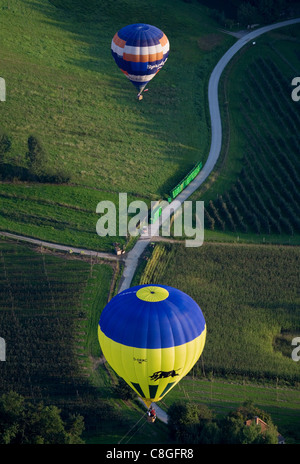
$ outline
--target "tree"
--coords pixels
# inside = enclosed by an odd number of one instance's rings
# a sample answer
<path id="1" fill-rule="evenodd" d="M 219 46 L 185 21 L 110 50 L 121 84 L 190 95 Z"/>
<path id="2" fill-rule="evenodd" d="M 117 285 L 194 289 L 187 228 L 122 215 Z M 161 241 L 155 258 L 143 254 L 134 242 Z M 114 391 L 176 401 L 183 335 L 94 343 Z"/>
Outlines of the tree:
<path id="1" fill-rule="evenodd" d="M 38 139 L 34 135 L 30 135 L 27 142 L 28 144 L 28 150 L 26 154 L 26 158 L 29 164 L 29 169 L 32 174 L 40 176 L 44 172 L 45 164 L 45 153 Z"/>
<path id="2" fill-rule="evenodd" d="M 71 415 L 70 415 L 65 424 L 65 428 L 67 435 L 69 445 L 70 444 L 78 444 L 82 443 L 81 436 L 83 431 L 85 427 L 84 422 L 84 417 L 78 414 L 73 414 Z"/>
<path id="3" fill-rule="evenodd" d="M 171 437 L 181 443 L 201 443 L 201 435 L 204 443 L 208 441 L 208 436 L 212 431 L 212 427 L 210 430 L 210 425 L 212 421 L 212 413 L 207 406 L 181 401 L 177 401 L 171 405 L 168 411 L 168 423 Z M 214 430 L 216 431 L 217 425 Z"/>
<path id="4" fill-rule="evenodd" d="M 42 402 L 37 405 L 29 401 L 25 401 L 24 397 L 14 392 L 3 394 L 0 398 L 0 444 L 82 444 L 81 435 L 84 429 L 83 417 L 78 415 L 73 415 L 69 417 L 64 422 L 61 416 L 61 410 L 52 405 L 45 406 Z"/>
<path id="5" fill-rule="evenodd" d="M 10 151 L 11 147 L 11 139 L 5 134 L 0 132 L 0 164 L 4 163 L 6 153 L 7 153 Z"/>
<path id="6" fill-rule="evenodd" d="M 252 402 L 245 402 L 243 405 L 232 411 L 221 421 L 222 439 L 222 443 L 233 444 L 261 444 L 263 443 L 274 444 L 278 443 L 278 433 L 277 429 L 272 422 L 270 415 L 256 407 Z M 268 428 L 266 430 L 262 430 L 261 426 L 255 423 L 255 417 L 258 417 L 266 423 Z M 249 421 L 247 426 L 245 421 Z"/>

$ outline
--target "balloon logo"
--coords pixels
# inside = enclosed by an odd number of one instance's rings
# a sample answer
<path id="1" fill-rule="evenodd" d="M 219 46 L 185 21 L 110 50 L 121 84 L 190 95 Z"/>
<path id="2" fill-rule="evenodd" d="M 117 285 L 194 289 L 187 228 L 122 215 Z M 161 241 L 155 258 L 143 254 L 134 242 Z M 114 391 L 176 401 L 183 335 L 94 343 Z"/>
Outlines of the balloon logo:
<path id="1" fill-rule="evenodd" d="M 145 403 L 149 407 L 152 403 L 160 400 L 189 372 L 199 358 L 204 348 L 206 336 L 206 323 L 200 307 L 192 298 L 183 292 L 170 286 L 153 285 L 141 285 L 124 290 L 113 298 L 106 306 L 102 312 L 98 326 L 98 338 L 103 353 L 107 361 L 119 376 L 123 378 Z"/>
<path id="2" fill-rule="evenodd" d="M 139 91 L 139 97 L 148 83 L 157 73 L 163 66 L 167 60 L 169 52 L 169 41 L 165 34 L 157 27 L 146 24 L 140 23 L 126 26 L 117 32 L 112 39 L 111 48 L 112 55 L 118 67 Z"/>

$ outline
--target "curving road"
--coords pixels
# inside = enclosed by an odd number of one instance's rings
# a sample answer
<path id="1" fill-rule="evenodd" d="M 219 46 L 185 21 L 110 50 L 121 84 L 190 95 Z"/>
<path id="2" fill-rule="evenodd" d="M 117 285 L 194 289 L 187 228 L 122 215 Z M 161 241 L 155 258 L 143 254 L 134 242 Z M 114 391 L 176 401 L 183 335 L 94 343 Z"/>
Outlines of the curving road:
<path id="1" fill-rule="evenodd" d="M 208 97 L 211 122 L 211 142 L 210 151 L 206 162 L 199 174 L 189 186 L 175 198 L 177 199 L 171 203 L 163 210 L 162 219 L 162 224 L 180 207 L 182 203 L 190 197 L 201 185 L 205 181 L 212 171 L 218 159 L 221 150 L 222 140 L 222 128 L 218 97 L 218 88 L 221 75 L 227 65 L 234 55 L 245 45 L 262 34 L 269 32 L 275 29 L 295 24 L 300 22 L 299 18 L 284 21 L 260 28 L 248 33 L 241 38 L 224 54 L 215 67 L 210 77 L 208 88 Z M 138 262 L 139 258 L 151 240 L 151 236 L 157 236 L 159 231 L 159 226 L 157 223 L 151 230 L 151 235 L 146 238 L 141 236 L 133 248 L 125 258 L 125 266 L 119 289 L 120 292 L 130 287 Z M 34 239 L 5 232 L 0 232 L 0 235 L 33 243 L 39 245 L 70 252 L 102 257 L 109 259 L 117 259 L 117 257 L 111 254 L 65 246 Z M 167 414 L 156 405 L 155 406 L 158 418 L 164 422 L 168 421 Z"/>
<path id="2" fill-rule="evenodd" d="M 208 92 L 208 98 L 211 123 L 211 144 L 209 154 L 206 163 L 196 178 L 190 183 L 186 189 L 177 196 L 175 200 L 164 209 L 162 215 L 162 224 L 182 205 L 182 203 L 186 200 L 198 189 L 211 173 L 218 159 L 221 150 L 222 140 L 222 128 L 218 96 L 218 88 L 221 75 L 226 66 L 232 58 L 241 48 L 252 40 L 265 33 L 275 29 L 295 24 L 300 22 L 300 18 L 295 18 L 260 28 L 251 32 L 247 33 L 241 38 L 224 54 L 215 67 L 209 79 Z M 146 237 L 141 236 L 138 240 L 133 248 L 128 254 L 121 257 L 108 253 L 99 252 L 91 250 L 67 246 L 20 235 L 0 231 L 0 235 L 14 239 L 29 242 L 37 245 L 59 250 L 114 260 L 125 260 L 125 265 L 119 289 L 120 292 L 130 287 L 139 259 L 141 255 L 150 242 L 152 237 L 159 235 L 159 224 L 153 224 L 151 230 L 151 234 Z"/>
<path id="3" fill-rule="evenodd" d="M 184 191 L 180 193 L 172 203 L 163 210 L 162 219 L 163 224 L 181 205 L 187 199 L 195 192 L 208 177 L 212 171 L 217 161 L 220 154 L 222 142 L 222 128 L 218 95 L 218 88 L 221 75 L 228 63 L 239 50 L 248 43 L 259 36 L 275 29 L 295 24 L 300 22 L 300 18 L 287 20 L 257 29 L 248 33 L 241 38 L 224 54 L 215 67 L 210 77 L 208 87 L 208 96 L 211 125 L 211 142 L 210 151 L 206 163 L 198 175 L 188 186 Z M 125 266 L 121 282 L 120 283 L 119 292 L 129 288 L 138 263 L 139 258 L 150 242 L 152 236 L 158 235 L 158 225 L 151 228 L 151 235 L 146 238 L 140 237 L 133 249 L 128 253 L 125 259 Z"/>
<path id="4" fill-rule="evenodd" d="M 245 45 L 259 36 L 271 30 L 295 24 L 300 22 L 300 18 L 285 21 L 260 28 L 247 34 L 240 39 L 224 54 L 215 67 L 210 77 L 208 88 L 208 93 L 209 107 L 211 122 L 211 142 L 210 151 L 206 162 L 203 168 L 198 175 L 185 190 L 176 197 L 176 201 L 173 201 L 169 206 L 164 209 L 162 216 L 162 223 L 174 212 L 180 207 L 182 203 L 190 197 L 201 185 L 205 181 L 212 171 L 218 159 L 221 150 L 222 140 L 222 128 L 219 104 L 218 95 L 218 88 L 221 75 L 227 65 L 234 55 Z M 137 266 L 139 258 L 151 240 L 151 237 L 147 238 L 140 237 L 133 249 L 128 254 L 125 261 L 125 266 L 120 284 L 119 292 L 129 288 Z M 155 404 L 153 404 L 157 414 L 157 418 L 166 424 L 168 420 L 167 413 L 160 408 Z M 159 226 L 157 226 L 151 229 L 152 235 L 157 235 Z"/>

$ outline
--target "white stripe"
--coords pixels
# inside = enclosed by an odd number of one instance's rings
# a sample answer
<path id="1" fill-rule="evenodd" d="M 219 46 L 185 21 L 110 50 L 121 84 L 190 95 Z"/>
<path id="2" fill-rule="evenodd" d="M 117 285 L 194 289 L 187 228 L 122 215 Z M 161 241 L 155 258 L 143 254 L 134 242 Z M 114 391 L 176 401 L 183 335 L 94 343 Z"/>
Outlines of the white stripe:
<path id="1" fill-rule="evenodd" d="M 111 47 L 112 51 L 122 57 L 124 52 L 124 48 L 117 46 L 112 40 Z"/>
<path id="2" fill-rule="evenodd" d="M 125 45 L 124 52 L 125 53 L 135 55 L 146 55 L 160 53 L 162 52 L 163 48 L 160 43 L 156 45 L 152 46 L 137 47 Z"/>
<path id="3" fill-rule="evenodd" d="M 147 82 L 149 81 L 155 76 L 156 72 L 154 74 L 144 75 L 145 76 L 136 75 L 132 75 L 130 74 L 126 75 L 129 79 L 135 82 Z"/>
<path id="4" fill-rule="evenodd" d="M 162 49 L 163 51 L 164 56 L 169 50 L 170 49 L 169 42 L 167 42 Z"/>

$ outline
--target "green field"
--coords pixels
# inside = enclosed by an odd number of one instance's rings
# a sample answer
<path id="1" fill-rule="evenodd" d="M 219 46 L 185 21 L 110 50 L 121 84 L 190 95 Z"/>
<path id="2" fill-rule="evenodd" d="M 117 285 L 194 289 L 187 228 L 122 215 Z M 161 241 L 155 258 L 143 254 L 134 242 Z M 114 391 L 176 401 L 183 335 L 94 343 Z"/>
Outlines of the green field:
<path id="1" fill-rule="evenodd" d="M 1 391 L 15 390 L 22 394 L 40 398 L 72 396 L 76 396 L 76 392 L 86 388 L 85 371 L 91 363 L 91 356 L 95 356 L 95 338 L 97 323 L 102 309 L 106 304 L 114 271 L 111 265 L 91 261 L 52 254 L 39 248 L 35 251 L 27 247 L 1 241 L 0 246 L 1 269 L 0 304 L 1 336 L 5 339 L 7 347 L 6 363 L 1 363 Z"/>
<path id="2" fill-rule="evenodd" d="M 138 403 L 127 404 L 117 397 L 113 388 L 116 377 L 108 367 L 101 364 L 101 353 L 97 336 L 97 326 L 100 314 L 108 299 L 114 291 L 114 284 L 118 275 L 118 268 L 102 261 L 98 261 L 61 254 L 8 242 L 1 240 L 0 245 L 0 335 L 6 341 L 6 361 L 0 363 L 0 387 L 1 393 L 13 390 L 37 402 L 42 401 L 47 404 L 55 404 L 65 412 L 81 414 L 85 421 L 85 429 L 84 440 L 88 443 L 116 443 L 121 440 L 125 443 L 133 438 L 131 434 L 126 436 L 129 429 L 141 419 L 135 439 L 139 443 L 156 442 L 167 442 L 167 427 L 161 423 L 155 430 L 146 422 L 145 411 Z M 109 417 L 109 421 L 103 421 L 103 417 Z"/>
<path id="3" fill-rule="evenodd" d="M 15 186 L 0 184 L 1 203 L 3 210 L 1 229 L 20 232 L 23 227 L 25 234 L 76 245 L 83 242 L 98 249 L 109 249 L 107 241 L 95 238 L 95 210 L 99 201 L 112 198 L 116 204 L 119 191 L 148 200 L 163 198 L 190 170 L 199 161 L 205 161 L 210 143 L 206 90 L 208 77 L 215 64 L 234 39 L 216 30 L 216 23 L 209 15 L 207 9 L 198 4 L 188 5 L 180 0 L 166 1 L 162 13 L 159 0 L 151 2 L 151 8 L 146 1 L 119 1 L 112 3 L 87 1 L 82 9 L 80 1 L 70 3 L 57 1 L 35 0 L 29 4 L 22 0 L 1 0 L 0 5 L 1 75 L 6 79 L 7 93 L 6 102 L 0 105 L 1 130 L 11 138 L 12 146 L 5 158 L 6 165 L 26 167 L 27 138 L 33 134 L 39 139 L 47 156 L 46 170 L 56 170 L 68 173 L 71 179 L 68 187 L 23 184 Z M 157 25 L 166 32 L 171 44 L 170 57 L 164 68 L 149 86 L 149 91 L 142 102 L 137 102 L 135 89 L 119 70 L 111 57 L 110 44 L 114 33 L 126 24 L 139 21 Z M 76 215 L 73 206 L 83 205 L 84 210 Z M 57 212 L 56 217 L 50 208 L 49 201 Z M 8 195 L 15 195 L 13 205 Z M 68 227 L 69 233 L 61 232 Z"/>
<path id="4" fill-rule="evenodd" d="M 187 400 L 203 402 L 213 408 L 217 414 L 222 414 L 246 400 L 251 399 L 272 414 L 276 422 L 292 437 L 300 438 L 297 434 L 300 412 L 299 394 L 300 374 L 298 363 L 292 360 L 292 339 L 300 334 L 299 267 L 300 252 L 298 247 L 289 247 L 266 245 L 206 244 L 194 250 L 179 244 L 156 245 L 142 272 L 137 273 L 138 277 L 134 283 L 171 285 L 191 295 L 202 309 L 207 325 L 207 339 L 203 354 L 189 376 L 171 391 L 163 401 L 168 406 L 177 399 L 183 398 Z"/>
<path id="5" fill-rule="evenodd" d="M 202 309 L 208 326 L 208 333 L 206 346 L 203 356 L 206 371 L 226 376 L 239 376 L 268 381 L 278 380 L 288 384 L 297 384 L 300 380 L 299 366 L 291 358 L 292 347 L 288 355 L 277 349 L 276 341 L 284 334 L 290 334 L 290 342 L 300 331 L 299 297 L 298 293 L 299 283 L 299 264 L 300 252 L 298 247 L 293 247 L 216 244 L 207 243 L 196 249 L 187 248 L 183 245 L 157 246 L 142 275 L 141 283 L 159 283 L 173 286 L 186 292 L 196 300 Z"/>
<path id="6" fill-rule="evenodd" d="M 207 244 L 192 253 L 182 245 L 156 246 L 142 274 L 142 282 L 170 284 L 188 292 L 201 305 L 208 327 L 207 342 L 201 359 L 188 376 L 170 392 L 160 405 L 164 408 L 179 398 L 207 404 L 219 417 L 249 398 L 270 413 L 281 432 L 291 440 L 299 441 L 296 431 L 300 413 L 299 394 L 299 366 L 291 358 L 291 338 L 299 333 L 299 302 L 296 294 L 299 283 L 297 268 L 299 260 L 299 249 L 293 247 L 226 245 Z M 54 253 L 1 241 L 1 271 L 1 335 L 7 343 L 7 362 L 1 364 L 1 391 L 13 389 L 27 396 L 57 404 L 65 410 L 82 413 L 86 421 L 85 439 L 87 443 L 116 443 L 121 440 L 137 443 L 170 443 L 166 426 L 161 423 L 155 430 L 142 422 L 143 410 L 136 402 L 129 403 L 121 401 L 113 390 L 117 377 L 107 364 L 101 364 L 100 350 L 95 329 L 100 313 L 113 289 L 111 283 L 118 270 L 111 265 Z M 128 432 L 141 418 L 140 429 L 126 436 Z M 110 426 L 101 420 L 104 412 L 110 417 Z M 281 344 L 283 334 L 288 340 L 288 344 Z"/>
<path id="7" fill-rule="evenodd" d="M 97 203 L 107 199 L 117 205 L 119 192 L 128 192 L 128 202 L 139 198 L 148 202 L 166 197 L 199 160 L 205 163 L 210 144 L 210 125 L 207 101 L 207 86 L 210 73 L 219 59 L 236 39 L 222 32 L 208 9 L 196 1 L 167 0 L 148 3 L 143 0 L 71 0 L 0 0 L 0 76 L 6 79 L 7 100 L 0 103 L 0 137 L 4 132 L 13 143 L 0 166 L 0 229 L 67 245 L 113 252 L 116 240 L 129 249 L 133 242 L 123 237 L 99 237 L 96 233 Z M 208 327 L 207 341 L 202 357 L 187 377 L 159 405 L 166 409 L 177 399 L 205 403 L 219 417 L 249 399 L 272 415 L 273 420 L 289 443 L 300 443 L 299 364 L 291 359 L 292 339 L 300 333 L 299 290 L 299 104 L 291 100 L 291 79 L 299 74 L 299 30 L 298 26 L 280 30 L 259 38 L 255 46 L 245 47 L 228 66 L 221 81 L 220 92 L 224 142 L 220 159 L 213 174 L 192 198 L 206 201 L 205 244 L 199 248 L 185 248 L 183 244 L 159 244 L 148 249 L 131 284 L 160 283 L 179 288 L 192 296 L 202 308 Z M 84 438 L 87 443 L 115 444 L 122 440 L 132 443 L 170 443 L 167 426 L 157 421 L 154 428 L 143 419 L 145 412 L 138 401 L 121 401 L 114 388 L 118 376 L 103 362 L 95 328 L 102 310 L 110 297 L 115 294 L 122 270 L 118 264 L 21 245 L 0 239 L 0 334 L 7 344 L 7 362 L 0 363 L 0 391 L 15 390 L 31 399 L 57 405 L 67 412 L 83 414 L 86 427 Z M 148 22 L 161 28 L 169 38 L 171 47 L 168 62 L 151 84 L 142 102 L 137 102 L 135 89 L 117 68 L 110 53 L 111 38 L 119 28 L 134 22 Z M 28 170 L 26 162 L 27 138 L 33 134 L 39 138 L 47 156 L 46 170 L 67 173 L 71 180 L 64 184 L 24 182 L 17 175 Z M 3 164 L 6 170 L 16 175 L 5 180 Z M 127 433 L 137 423 L 142 425 L 127 437 Z"/>

